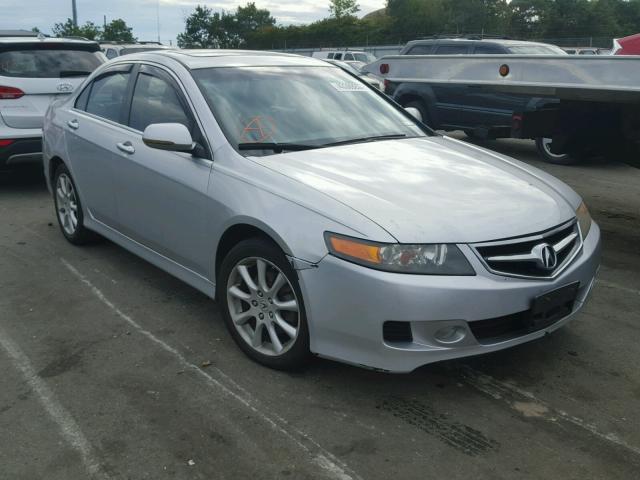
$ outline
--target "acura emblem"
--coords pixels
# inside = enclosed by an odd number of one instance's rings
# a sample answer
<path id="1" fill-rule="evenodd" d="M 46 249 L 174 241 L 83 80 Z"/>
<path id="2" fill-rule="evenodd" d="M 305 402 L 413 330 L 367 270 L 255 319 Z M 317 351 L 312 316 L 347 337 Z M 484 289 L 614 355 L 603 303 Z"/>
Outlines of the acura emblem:
<path id="1" fill-rule="evenodd" d="M 535 246 L 532 250 L 532 254 L 535 256 L 536 262 L 540 268 L 547 270 L 552 270 L 556 267 L 557 263 L 557 256 L 555 251 L 553 247 L 546 243 L 542 243 Z"/>
<path id="2" fill-rule="evenodd" d="M 59 83 L 56 88 L 59 92 L 66 93 L 73 91 L 74 88 L 72 84 L 68 83 Z"/>

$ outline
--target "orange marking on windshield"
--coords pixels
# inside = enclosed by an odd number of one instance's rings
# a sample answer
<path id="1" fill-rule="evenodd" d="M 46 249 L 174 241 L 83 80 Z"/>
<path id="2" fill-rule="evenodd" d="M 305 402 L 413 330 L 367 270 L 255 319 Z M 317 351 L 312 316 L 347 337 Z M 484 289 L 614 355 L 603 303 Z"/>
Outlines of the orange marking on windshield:
<path id="1" fill-rule="evenodd" d="M 275 131 L 275 123 L 271 117 L 254 116 L 249 122 L 242 131 L 241 136 L 242 143 L 259 143 L 271 139 Z"/>

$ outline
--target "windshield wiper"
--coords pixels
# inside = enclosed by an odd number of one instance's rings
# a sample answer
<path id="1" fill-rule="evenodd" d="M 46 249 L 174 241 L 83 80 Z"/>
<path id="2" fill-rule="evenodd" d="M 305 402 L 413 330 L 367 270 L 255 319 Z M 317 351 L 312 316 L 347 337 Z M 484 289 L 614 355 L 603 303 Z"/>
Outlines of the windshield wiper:
<path id="1" fill-rule="evenodd" d="M 386 135 L 380 135 L 372 136 L 357 138 L 335 142 L 323 144 L 320 146 L 326 147 L 342 145 L 358 143 L 363 143 L 375 141 L 380 140 L 392 139 L 407 138 L 407 134 L 390 134 Z"/>
<path id="2" fill-rule="evenodd" d="M 265 142 L 258 142 L 254 143 L 251 142 L 247 143 L 241 143 L 237 146 L 239 150 L 271 150 L 276 153 L 280 153 L 284 151 L 300 151 L 317 148 L 319 147 L 317 146 L 305 144 L 287 143 Z"/>
<path id="3" fill-rule="evenodd" d="M 64 70 L 59 72 L 59 77 L 61 78 L 68 77 L 83 76 L 87 76 L 91 74 L 93 72 L 88 71 L 78 70 Z"/>

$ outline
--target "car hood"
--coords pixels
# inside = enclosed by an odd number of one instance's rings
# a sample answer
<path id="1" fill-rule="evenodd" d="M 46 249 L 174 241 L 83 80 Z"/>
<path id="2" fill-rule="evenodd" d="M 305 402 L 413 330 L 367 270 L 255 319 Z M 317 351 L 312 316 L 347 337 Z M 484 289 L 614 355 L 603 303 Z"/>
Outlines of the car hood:
<path id="1" fill-rule="evenodd" d="M 513 237 L 546 230 L 574 217 L 574 209 L 558 188 L 517 162 L 507 160 L 482 149 L 442 137 L 420 138 L 371 142 L 252 158 L 258 163 L 318 190 L 364 215 L 386 230 L 401 243 L 469 243 Z"/>

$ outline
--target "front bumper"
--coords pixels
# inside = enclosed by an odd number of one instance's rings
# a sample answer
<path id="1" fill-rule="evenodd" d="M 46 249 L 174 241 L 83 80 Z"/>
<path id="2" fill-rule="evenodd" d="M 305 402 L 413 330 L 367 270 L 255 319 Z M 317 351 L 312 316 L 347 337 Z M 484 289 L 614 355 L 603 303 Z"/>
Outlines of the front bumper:
<path id="1" fill-rule="evenodd" d="M 356 265 L 328 255 L 314 268 L 298 271 L 311 335 L 311 350 L 318 355 L 361 366 L 396 372 L 408 372 L 427 363 L 496 351 L 539 338 L 567 323 L 584 304 L 594 282 L 600 259 L 600 229 L 594 221 L 580 253 L 556 279 L 520 279 L 492 274 L 484 267 L 467 246 L 461 246 L 476 271 L 476 276 L 441 276 L 411 275 L 383 272 Z M 540 330 L 499 339 L 478 341 L 469 327 L 470 322 L 507 316 L 528 310 L 535 297 L 574 282 L 579 282 L 578 295 L 570 314 Z M 385 342 L 383 335 L 383 324 L 388 321 L 410 322 L 414 339 L 409 342 Z M 464 339 L 454 344 L 446 344 L 437 340 L 436 332 L 442 328 L 456 326 L 465 331 Z"/>

